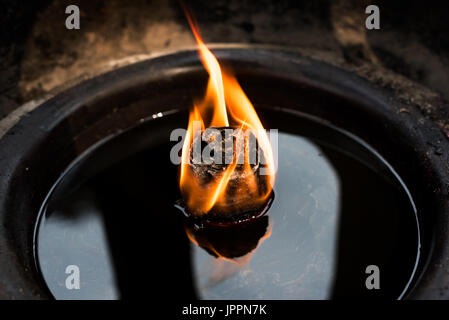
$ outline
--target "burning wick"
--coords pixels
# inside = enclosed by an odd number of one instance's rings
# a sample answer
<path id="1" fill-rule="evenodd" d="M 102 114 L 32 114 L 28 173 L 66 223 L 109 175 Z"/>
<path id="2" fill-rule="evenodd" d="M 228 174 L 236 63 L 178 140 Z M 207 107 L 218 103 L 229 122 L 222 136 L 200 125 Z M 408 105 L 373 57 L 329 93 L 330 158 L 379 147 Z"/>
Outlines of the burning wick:
<path id="1" fill-rule="evenodd" d="M 238 221 L 262 214 L 263 210 L 272 198 L 266 195 L 271 195 L 270 177 L 262 173 L 268 169 L 264 155 L 260 150 L 255 134 L 250 130 L 235 129 L 228 127 L 213 127 L 204 130 L 194 138 L 192 143 L 188 147 L 190 151 L 189 162 L 185 169 L 190 177 L 188 182 L 184 184 L 182 189 L 188 212 L 196 217 L 204 215 L 210 220 L 219 221 Z"/>
<path id="2" fill-rule="evenodd" d="M 273 154 L 268 136 L 252 104 L 231 72 L 222 70 L 216 58 L 203 42 L 191 17 L 186 11 L 188 20 L 196 40 L 202 62 L 209 75 L 206 92 L 203 98 L 195 102 L 189 117 L 188 129 L 183 143 L 180 177 L 180 188 L 187 215 L 215 222 L 236 222 L 259 216 L 265 212 L 272 200 L 275 174 Z"/>

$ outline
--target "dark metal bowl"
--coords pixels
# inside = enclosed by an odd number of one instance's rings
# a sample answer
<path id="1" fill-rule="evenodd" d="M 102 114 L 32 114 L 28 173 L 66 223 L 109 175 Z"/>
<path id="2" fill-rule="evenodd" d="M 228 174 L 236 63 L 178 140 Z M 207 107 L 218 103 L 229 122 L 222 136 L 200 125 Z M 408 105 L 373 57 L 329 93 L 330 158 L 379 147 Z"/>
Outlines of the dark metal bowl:
<path id="1" fill-rule="evenodd" d="M 158 113 L 191 106 L 192 98 L 202 92 L 207 76 L 201 65 L 196 50 L 190 50 L 161 56 L 107 73 L 82 83 L 52 98 L 25 116 L 0 139 L 0 298 L 13 299 L 35 299 L 52 297 L 39 275 L 34 256 L 34 233 L 40 207 L 52 186 L 74 159 L 100 141 L 116 136 Z M 447 230 L 449 214 L 449 200 L 448 196 L 449 170 L 448 166 L 449 142 L 438 127 L 412 106 L 405 105 L 388 92 L 379 89 L 361 78 L 332 66 L 305 58 L 295 51 L 271 47 L 225 46 L 213 50 L 219 59 L 232 67 L 245 90 L 256 106 L 274 106 L 285 109 L 296 110 L 317 116 L 360 137 L 376 149 L 396 170 L 410 190 L 417 206 L 422 237 L 422 258 L 408 298 L 448 298 L 449 273 L 449 234 Z M 138 150 L 141 143 L 137 140 L 135 145 L 123 147 L 123 154 Z M 399 112 L 406 107 L 408 112 Z"/>

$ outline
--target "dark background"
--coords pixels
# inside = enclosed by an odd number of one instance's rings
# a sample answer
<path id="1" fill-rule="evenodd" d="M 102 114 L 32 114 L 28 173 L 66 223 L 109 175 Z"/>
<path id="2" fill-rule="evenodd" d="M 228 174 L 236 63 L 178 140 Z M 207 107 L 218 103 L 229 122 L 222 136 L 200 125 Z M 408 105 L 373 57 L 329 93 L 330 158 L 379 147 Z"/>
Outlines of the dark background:
<path id="1" fill-rule="evenodd" d="M 446 1 L 353 1 L 343 0 L 287 1 L 194 0 L 186 2 L 199 22 L 203 37 L 208 42 L 266 43 L 297 48 L 305 55 L 348 69 L 380 86 L 390 88 L 401 98 L 418 105 L 425 115 L 435 119 L 443 130 L 449 130 L 447 117 L 441 115 L 446 112 L 449 95 L 449 7 Z M 37 104 L 44 99 L 82 80 L 117 67 L 147 58 L 151 54 L 164 50 L 174 50 L 195 45 L 178 0 L 136 0 L 132 1 L 104 0 L 55 1 L 39 0 L 35 1 L 1 1 L 0 20 L 0 120 L 24 103 L 31 102 Z M 67 30 L 65 26 L 65 7 L 70 4 L 77 4 L 81 11 L 81 30 Z M 365 30 L 365 7 L 374 3 L 380 7 L 381 30 Z"/>

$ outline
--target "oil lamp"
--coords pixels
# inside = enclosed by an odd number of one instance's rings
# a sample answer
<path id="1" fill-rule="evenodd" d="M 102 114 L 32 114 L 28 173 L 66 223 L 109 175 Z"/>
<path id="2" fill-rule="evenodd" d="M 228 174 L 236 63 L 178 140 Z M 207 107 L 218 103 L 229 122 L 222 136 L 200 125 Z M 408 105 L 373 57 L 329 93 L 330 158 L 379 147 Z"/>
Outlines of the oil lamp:
<path id="1" fill-rule="evenodd" d="M 201 60 L 209 75 L 209 79 L 204 97 L 194 103 L 193 109 L 190 113 L 187 131 L 183 144 L 180 177 L 180 187 L 186 214 L 195 218 L 217 223 L 236 222 L 259 216 L 265 212 L 271 198 L 275 174 L 273 153 L 268 136 L 253 106 L 236 79 L 229 70 L 223 71 L 215 57 L 202 40 L 191 17 L 187 14 L 188 19 L 197 43 Z"/>

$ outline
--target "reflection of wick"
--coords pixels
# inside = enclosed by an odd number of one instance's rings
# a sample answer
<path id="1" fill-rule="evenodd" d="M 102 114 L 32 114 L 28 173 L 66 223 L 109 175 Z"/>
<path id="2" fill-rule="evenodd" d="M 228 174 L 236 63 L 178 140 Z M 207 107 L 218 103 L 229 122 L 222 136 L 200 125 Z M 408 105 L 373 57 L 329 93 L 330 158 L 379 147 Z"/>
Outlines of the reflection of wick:
<path id="1" fill-rule="evenodd" d="M 242 258 L 256 248 L 260 240 L 271 235 L 271 228 L 268 228 L 269 222 L 268 216 L 263 216 L 243 223 L 223 227 L 210 225 L 202 228 L 198 228 L 187 220 L 185 226 L 186 233 L 190 240 L 205 250 L 213 256 L 235 261 L 235 258 Z"/>
<path id="2" fill-rule="evenodd" d="M 265 240 L 271 236 L 272 230 L 272 223 L 269 223 L 269 216 L 264 216 L 242 225 L 226 227 L 210 227 L 202 229 L 198 229 L 191 225 L 186 224 L 186 232 L 189 238 L 193 243 L 202 248 L 212 256 L 213 261 L 211 265 L 212 270 L 212 274 L 209 279 L 207 286 L 214 285 L 233 275 L 242 268 L 249 267 L 249 262 L 256 251 Z"/>

